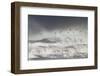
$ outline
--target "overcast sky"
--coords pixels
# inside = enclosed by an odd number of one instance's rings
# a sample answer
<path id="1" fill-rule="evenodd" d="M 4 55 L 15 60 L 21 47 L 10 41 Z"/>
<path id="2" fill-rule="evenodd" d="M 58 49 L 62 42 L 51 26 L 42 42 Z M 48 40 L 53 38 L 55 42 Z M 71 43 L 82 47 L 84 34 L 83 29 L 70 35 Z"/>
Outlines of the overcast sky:
<path id="1" fill-rule="evenodd" d="M 67 30 L 68 28 L 75 29 L 73 28 L 77 27 L 81 30 L 83 30 L 83 32 L 87 30 L 88 24 L 87 26 L 88 22 L 88 18 L 86 17 L 69 17 L 65 16 L 67 17 L 61 16 L 49 16 L 35 15 L 28 15 L 28 29 L 29 39 L 33 40 L 32 39 L 32 37 L 34 41 L 35 37 L 41 34 L 41 32 L 51 32 L 57 30 L 64 30 L 62 29 L 66 30 L 65 29 Z"/>

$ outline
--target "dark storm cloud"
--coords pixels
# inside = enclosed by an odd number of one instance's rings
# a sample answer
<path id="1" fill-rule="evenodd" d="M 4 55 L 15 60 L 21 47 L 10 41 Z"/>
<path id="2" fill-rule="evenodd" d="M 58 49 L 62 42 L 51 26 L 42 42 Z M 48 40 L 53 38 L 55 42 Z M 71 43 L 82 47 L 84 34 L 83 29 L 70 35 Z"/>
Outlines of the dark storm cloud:
<path id="1" fill-rule="evenodd" d="M 51 31 L 56 30 L 54 29 L 59 29 L 57 30 L 65 28 L 65 25 L 67 29 L 67 27 L 71 27 L 82 26 L 84 28 L 88 27 L 87 26 L 87 17 L 69 17 L 65 16 L 67 17 L 61 16 L 49 16 L 35 15 L 29 15 L 28 18 L 28 25 L 29 35 L 36 34 L 37 34 L 44 30 Z"/>

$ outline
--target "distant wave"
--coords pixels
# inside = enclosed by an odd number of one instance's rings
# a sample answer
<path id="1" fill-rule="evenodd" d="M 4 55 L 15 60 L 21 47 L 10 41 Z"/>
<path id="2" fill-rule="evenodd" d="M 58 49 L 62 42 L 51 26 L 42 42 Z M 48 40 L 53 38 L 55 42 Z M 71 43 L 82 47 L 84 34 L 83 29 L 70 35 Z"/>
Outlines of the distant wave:
<path id="1" fill-rule="evenodd" d="M 29 40 L 30 43 L 35 43 L 39 42 L 48 43 L 56 43 L 61 41 L 61 39 L 57 38 L 43 38 L 45 39 L 37 40 Z"/>

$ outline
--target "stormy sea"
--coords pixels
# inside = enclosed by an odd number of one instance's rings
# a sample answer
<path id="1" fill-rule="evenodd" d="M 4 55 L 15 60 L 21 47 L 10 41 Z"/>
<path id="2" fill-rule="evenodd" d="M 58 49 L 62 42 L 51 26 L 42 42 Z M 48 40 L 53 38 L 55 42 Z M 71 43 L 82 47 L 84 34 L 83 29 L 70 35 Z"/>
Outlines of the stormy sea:
<path id="1" fill-rule="evenodd" d="M 88 48 L 87 46 L 89 46 L 85 43 L 84 42 L 83 44 L 81 39 L 79 43 L 79 39 L 77 43 L 77 40 L 73 40 L 73 44 L 72 41 L 72 39 L 68 38 L 60 38 L 56 37 L 54 38 L 46 38 L 39 40 L 29 40 L 29 60 L 34 60 L 32 59 L 36 60 L 40 60 L 53 59 L 75 59 L 79 58 L 77 59 L 82 58 L 87 58 L 88 56 L 88 50 L 87 52 Z"/>
<path id="2" fill-rule="evenodd" d="M 75 59 L 88 58 L 88 18 L 86 17 L 78 17 L 62 16 L 50 16 L 34 15 L 29 15 L 28 18 L 28 36 L 29 34 L 28 41 L 28 60 L 45 60 L 62 59 Z"/>

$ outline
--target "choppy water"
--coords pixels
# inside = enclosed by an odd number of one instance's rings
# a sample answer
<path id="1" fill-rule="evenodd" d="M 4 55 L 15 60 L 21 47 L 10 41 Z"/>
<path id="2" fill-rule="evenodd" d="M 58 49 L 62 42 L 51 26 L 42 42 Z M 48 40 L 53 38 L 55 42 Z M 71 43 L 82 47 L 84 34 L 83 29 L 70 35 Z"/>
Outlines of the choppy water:
<path id="1" fill-rule="evenodd" d="M 66 43 L 59 42 L 57 43 L 50 43 L 38 42 L 34 41 L 36 42 L 29 42 L 29 58 L 27 59 L 32 60 L 41 60 L 56 59 L 74 59 L 87 58 L 88 56 L 88 45 L 86 44 L 72 44 L 74 45 L 69 44 L 69 45 Z"/>

